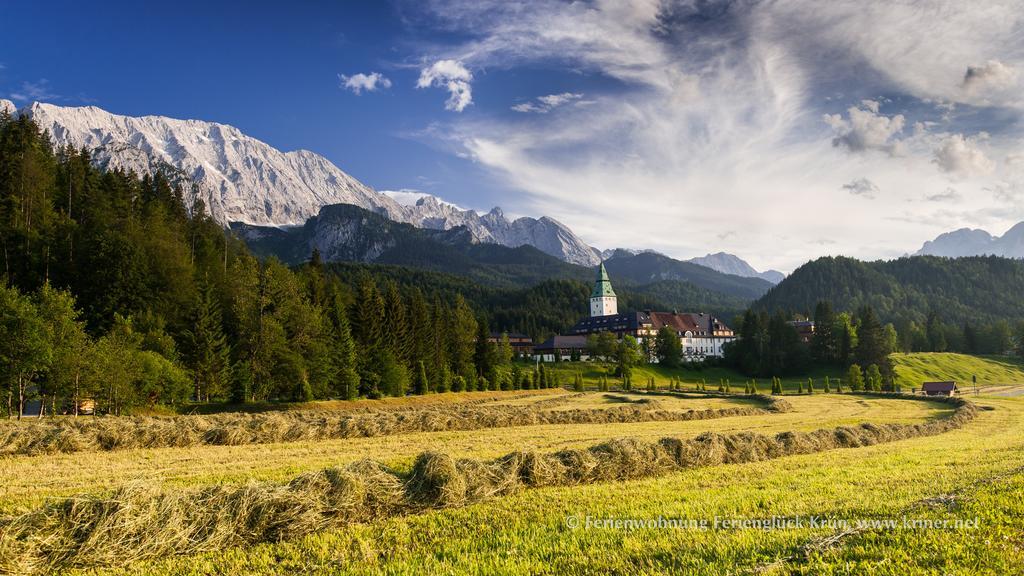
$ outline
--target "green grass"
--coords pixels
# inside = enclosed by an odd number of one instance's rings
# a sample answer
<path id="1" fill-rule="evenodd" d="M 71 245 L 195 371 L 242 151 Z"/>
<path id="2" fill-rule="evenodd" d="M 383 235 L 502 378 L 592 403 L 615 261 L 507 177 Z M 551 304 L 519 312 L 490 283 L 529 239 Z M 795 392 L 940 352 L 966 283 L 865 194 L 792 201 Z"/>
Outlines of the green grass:
<path id="1" fill-rule="evenodd" d="M 911 354 L 893 354 L 892 358 L 899 382 L 906 387 L 920 388 L 923 381 L 957 381 L 962 388 L 971 386 L 972 376 L 977 376 L 979 386 L 1000 386 L 1024 382 L 1024 359 L 1016 357 L 1002 356 L 974 356 L 952 353 L 915 353 Z"/>
<path id="2" fill-rule="evenodd" d="M 962 429 L 938 436 L 754 463 L 697 469 L 656 479 L 532 490 L 473 506 L 350 526 L 291 541 L 116 568 L 108 572 L 119 574 L 436 574 L 595 574 L 618 573 L 671 574 L 1017 574 L 1024 563 L 1020 470 L 1024 448 L 1024 400 L 1005 398 L 982 398 L 979 402 L 992 408 Z M 570 527 L 566 518 L 673 519 L 714 522 L 714 517 L 743 519 L 828 517 L 833 519 L 900 518 L 905 515 L 915 518 L 962 518 L 979 516 L 980 530 L 915 529 L 904 531 L 874 531 L 851 535 L 816 553 L 813 544 L 838 533 L 834 528 L 726 529 Z M 962 494 L 961 504 L 950 508 L 921 506 L 924 498 L 955 492 Z"/>
<path id="3" fill-rule="evenodd" d="M 667 389 L 673 376 L 683 379 L 684 389 L 694 389 L 698 382 L 704 381 L 708 390 L 716 390 L 721 380 L 729 380 L 733 392 L 742 391 L 745 383 L 752 379 L 730 368 L 718 366 L 697 370 L 681 368 L 673 369 L 653 364 L 636 366 L 633 370 L 633 388 L 639 390 L 646 388 L 648 379 L 653 377 L 659 389 Z M 544 364 L 546 370 L 556 375 L 563 386 L 571 386 L 577 373 L 582 374 L 585 386 L 589 389 L 596 387 L 601 376 L 607 376 L 611 387 L 616 387 L 620 385 L 619 379 L 613 375 L 614 365 L 609 363 L 595 362 L 561 362 Z M 784 390 L 795 392 L 800 384 L 806 386 L 807 378 L 813 378 L 816 390 L 821 391 L 825 376 L 835 379 L 844 377 L 844 372 L 838 368 L 824 367 L 816 367 L 802 375 L 782 378 Z M 771 389 L 770 378 L 757 378 L 759 392 L 769 393 Z M 520 368 L 532 370 L 533 364 L 522 364 Z"/>
<path id="4" fill-rule="evenodd" d="M 970 387 L 972 376 L 977 375 L 979 387 L 1004 386 L 1024 382 L 1024 359 L 1006 356 L 974 356 L 952 353 L 899 353 L 891 355 L 899 384 L 908 391 L 913 388 L 919 389 L 924 381 L 955 380 L 964 388 Z M 691 388 L 703 379 L 710 390 L 717 389 L 720 380 L 729 380 L 734 390 L 741 389 L 750 378 L 728 367 L 710 367 L 699 370 L 683 369 L 671 369 L 656 365 L 644 365 L 634 368 L 633 389 L 645 389 L 649 377 L 654 377 L 658 388 L 667 388 L 672 375 L 682 379 L 686 388 Z M 544 364 L 545 368 L 558 376 L 562 385 L 571 386 L 576 373 L 581 373 L 588 388 L 596 387 L 600 376 L 607 375 L 611 386 L 619 386 L 618 378 L 611 376 L 615 365 L 598 362 L 562 362 Z M 785 392 L 795 392 L 801 384 L 806 387 L 808 378 L 813 378 L 816 391 L 822 391 L 825 377 L 841 380 L 845 385 L 847 371 L 837 367 L 815 367 L 798 376 L 782 377 Z M 769 378 L 757 378 L 759 392 L 769 392 L 771 384 Z M 522 364 L 520 369 L 532 369 L 533 365 Z"/>

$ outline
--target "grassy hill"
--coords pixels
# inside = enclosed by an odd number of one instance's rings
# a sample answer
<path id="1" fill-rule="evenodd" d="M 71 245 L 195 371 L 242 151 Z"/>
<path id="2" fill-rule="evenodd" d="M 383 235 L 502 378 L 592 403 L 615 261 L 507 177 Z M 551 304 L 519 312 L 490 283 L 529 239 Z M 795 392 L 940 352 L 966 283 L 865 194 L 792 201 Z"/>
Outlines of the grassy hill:
<path id="1" fill-rule="evenodd" d="M 961 386 L 969 384 L 973 375 L 977 376 L 979 386 L 1014 384 L 1024 383 L 1024 359 L 1005 356 L 974 356 L 952 353 L 913 353 L 911 354 L 893 354 L 892 357 L 900 383 L 905 386 L 918 387 L 925 381 L 957 381 Z"/>
<path id="2" fill-rule="evenodd" d="M 1024 384 L 1024 359 L 1001 356 L 973 356 L 951 353 L 892 354 L 899 384 L 908 392 L 913 388 L 919 388 L 924 381 L 957 381 L 963 388 L 970 385 L 972 375 L 977 375 L 979 386 L 991 386 L 1015 384 Z M 633 384 L 636 389 L 646 388 L 648 378 L 654 377 L 658 388 L 667 388 L 672 375 L 681 378 L 686 389 L 703 380 L 710 389 L 715 389 L 721 380 L 729 380 L 732 387 L 741 389 L 749 378 L 730 368 L 724 367 L 710 367 L 699 370 L 683 369 L 670 369 L 656 365 L 644 365 L 634 369 Z M 545 364 L 546 368 L 556 374 L 563 385 L 571 385 L 576 374 L 581 373 L 588 388 L 596 386 L 600 376 L 612 374 L 614 365 L 596 362 L 561 363 Z M 846 382 L 846 371 L 839 368 L 812 368 L 808 373 L 783 379 L 783 387 L 788 392 L 795 392 L 801 384 L 806 385 L 808 377 L 813 379 L 816 390 L 821 391 L 825 377 Z M 765 378 L 757 379 L 759 391 L 770 392 L 770 381 Z M 617 380 L 609 375 L 612 386 L 617 385 Z M 526 370 L 533 366 L 521 365 Z"/>

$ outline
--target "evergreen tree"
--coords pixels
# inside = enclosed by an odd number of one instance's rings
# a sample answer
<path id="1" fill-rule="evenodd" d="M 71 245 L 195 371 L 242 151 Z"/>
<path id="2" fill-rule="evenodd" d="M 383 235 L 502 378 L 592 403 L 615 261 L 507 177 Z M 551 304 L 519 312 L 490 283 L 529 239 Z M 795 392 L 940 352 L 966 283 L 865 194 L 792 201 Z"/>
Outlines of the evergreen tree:
<path id="1" fill-rule="evenodd" d="M 836 359 L 836 340 L 832 330 L 835 324 L 835 315 L 830 302 L 822 301 L 815 306 L 814 321 L 814 332 L 811 342 L 811 353 L 813 361 L 820 364 L 833 363 Z"/>
<path id="2" fill-rule="evenodd" d="M 812 378 L 809 378 L 807 384 L 807 392 L 810 396 L 814 394 L 814 383 Z"/>
<path id="3" fill-rule="evenodd" d="M 882 390 L 883 378 L 879 366 L 875 364 L 871 364 L 867 369 L 866 374 L 866 378 L 867 390 L 878 392 Z"/>
<path id="4" fill-rule="evenodd" d="M 850 366 L 848 373 L 848 385 L 852 393 L 853 392 L 857 392 L 863 390 L 864 384 L 863 376 L 861 366 L 854 364 Z"/>
<path id="5" fill-rule="evenodd" d="M 184 358 L 192 376 L 194 387 L 194 398 L 198 401 L 208 401 L 212 398 L 223 398 L 228 394 L 231 382 L 231 366 L 230 351 L 224 331 L 220 306 L 209 282 L 205 281 L 201 283 L 191 317 L 191 327 L 184 332 Z"/>
<path id="6" fill-rule="evenodd" d="M 457 295 L 451 313 L 451 324 L 449 328 L 452 372 L 463 377 L 464 382 L 475 381 L 477 375 L 475 366 L 473 361 L 476 350 L 476 339 L 478 331 L 478 325 L 473 313 L 466 301 L 461 295 Z"/>
<path id="7" fill-rule="evenodd" d="M 418 368 L 416 372 L 416 376 L 413 383 L 413 393 L 417 395 L 422 395 L 427 393 L 430 388 L 427 376 L 425 364 L 423 361 L 418 361 Z"/>

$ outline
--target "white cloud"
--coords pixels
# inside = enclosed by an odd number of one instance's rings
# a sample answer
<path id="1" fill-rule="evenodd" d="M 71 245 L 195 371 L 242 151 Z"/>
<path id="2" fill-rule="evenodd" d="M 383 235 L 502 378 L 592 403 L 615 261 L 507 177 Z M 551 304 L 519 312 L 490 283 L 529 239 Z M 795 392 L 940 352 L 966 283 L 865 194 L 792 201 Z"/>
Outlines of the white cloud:
<path id="1" fill-rule="evenodd" d="M 889 117 L 878 113 L 878 102 L 867 100 L 862 103 L 865 108 L 853 107 L 848 108 L 848 118 L 843 118 L 841 114 L 826 114 L 823 119 L 837 133 L 832 144 L 837 147 L 844 147 L 854 152 L 873 150 L 883 151 L 894 155 L 902 152 L 902 147 L 897 135 L 902 132 L 905 125 L 905 117 L 899 114 Z"/>
<path id="2" fill-rule="evenodd" d="M 535 102 L 528 102 L 514 105 L 510 108 L 514 111 L 522 113 L 546 113 L 556 108 L 575 101 L 579 101 L 583 97 L 583 93 L 577 93 L 563 92 L 565 93 L 553 94 L 537 97 Z"/>
<path id="3" fill-rule="evenodd" d="M 1011 145 L 1019 149 L 1017 100 L 1009 94 L 977 95 L 962 86 L 967 67 L 997 57 L 1007 67 L 1022 69 L 1024 14 L 1009 2 L 942 0 L 915 3 L 784 0 L 761 3 L 669 2 L 661 0 L 594 0 L 587 2 L 468 0 L 425 0 L 431 23 L 470 39 L 449 46 L 424 48 L 432 60 L 450 60 L 497 75 L 511 69 L 559 68 L 586 77 L 589 106 L 563 106 L 557 114 L 513 119 L 481 112 L 437 126 L 430 134 L 455 154 L 470 158 L 505 187 L 522 193 L 502 199 L 502 204 L 521 213 L 550 214 L 599 247 L 653 248 L 676 257 L 725 250 L 741 254 L 757 267 L 789 270 L 822 252 L 815 240 L 828 239 L 831 253 L 870 258 L 897 257 L 956 222 L 953 213 L 932 219 L 919 208 L 925 190 L 944 190 L 951 182 L 934 155 L 952 133 L 973 134 L 983 128 L 954 124 L 982 117 L 971 108 L 987 99 L 1007 134 L 994 133 L 979 151 L 1001 158 Z M 969 173 L 956 172 L 963 213 L 994 229 L 1024 217 L 1024 206 L 1000 212 L 991 189 L 1006 177 L 1003 162 L 984 174 L 984 162 L 968 161 Z M 862 178 L 884 193 L 865 203 L 862 194 L 821 194 Z M 879 218 L 878 213 L 904 211 L 916 201 L 908 223 Z M 801 220 L 800 226 L 783 226 L 798 214 L 831 213 L 836 218 Z M 540 99 L 516 104 L 520 112 L 540 112 Z"/>
<path id="4" fill-rule="evenodd" d="M 973 95 L 986 97 L 992 92 L 998 92 L 1013 87 L 1018 77 L 1017 72 L 1011 67 L 997 60 L 989 60 L 986 64 L 979 66 L 968 66 L 962 81 L 962 85 L 965 91 Z"/>
<path id="5" fill-rule="evenodd" d="M 358 95 L 363 91 L 372 92 L 382 89 L 390 88 L 393 85 L 389 79 L 378 72 L 372 72 L 368 74 L 358 73 L 350 76 L 342 74 L 338 75 L 340 86 L 344 89 L 348 89 Z"/>
<path id="6" fill-rule="evenodd" d="M 951 187 L 948 187 L 941 192 L 925 196 L 924 199 L 930 202 L 957 202 L 963 199 L 962 195 L 955 189 Z"/>
<path id="7" fill-rule="evenodd" d="M 450 94 L 445 106 L 448 110 L 460 112 L 472 103 L 471 83 L 473 79 L 471 72 L 460 61 L 449 59 L 435 61 L 430 67 L 422 69 L 417 85 L 418 88 L 425 88 L 433 86 L 445 88 Z"/>
<path id="8" fill-rule="evenodd" d="M 979 146 L 979 142 L 987 138 L 984 134 L 972 137 L 965 137 L 961 134 L 954 134 L 944 139 L 935 151 L 933 160 L 944 172 L 966 176 L 992 173 L 995 163 L 986 156 Z"/>
<path id="9" fill-rule="evenodd" d="M 842 188 L 853 195 L 870 199 L 874 199 L 879 191 L 878 186 L 870 180 L 866 178 L 858 178 L 858 179 L 843 185 Z"/>

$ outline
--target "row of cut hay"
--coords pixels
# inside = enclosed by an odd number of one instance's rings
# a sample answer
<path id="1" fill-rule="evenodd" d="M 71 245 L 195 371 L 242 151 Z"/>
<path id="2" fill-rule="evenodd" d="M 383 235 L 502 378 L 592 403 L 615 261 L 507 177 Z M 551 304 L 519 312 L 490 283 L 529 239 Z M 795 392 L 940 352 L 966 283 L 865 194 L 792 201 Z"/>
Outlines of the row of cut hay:
<path id="1" fill-rule="evenodd" d="M 976 415 L 975 405 L 959 399 L 950 400 L 957 408 L 950 418 L 919 424 L 865 424 L 806 432 L 786 432 L 771 436 L 747 432 L 732 434 L 705 433 L 693 439 L 665 438 L 655 443 L 621 438 L 586 448 L 547 453 L 518 451 L 491 461 L 459 459 L 435 451 L 419 454 L 410 473 L 404 475 L 369 461 L 300 475 L 288 484 L 262 483 L 169 491 L 142 485 L 129 485 L 108 496 L 70 498 L 0 522 L 0 573 L 39 573 L 66 568 L 123 564 L 131 561 L 292 539 L 334 526 L 433 509 L 460 506 L 534 487 L 576 485 L 651 477 L 689 468 L 755 461 L 840 448 L 851 448 L 946 432 L 964 425 Z"/>
<path id="2" fill-rule="evenodd" d="M 0 455 L 32 455 L 49 453 L 148 448 L 183 447 L 202 445 L 242 445 L 380 436 L 416 432 L 435 432 L 549 424 L 593 424 L 692 420 L 761 414 L 788 409 L 788 405 L 769 397 L 760 397 L 767 409 L 752 407 L 682 411 L 643 408 L 637 405 L 598 409 L 544 410 L 544 406 L 467 406 L 453 405 L 443 408 L 419 408 L 360 413 L 317 412 L 311 411 L 223 414 L 207 416 L 66 418 L 0 426 Z"/>

